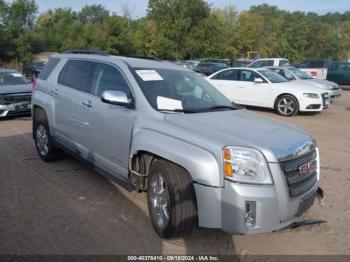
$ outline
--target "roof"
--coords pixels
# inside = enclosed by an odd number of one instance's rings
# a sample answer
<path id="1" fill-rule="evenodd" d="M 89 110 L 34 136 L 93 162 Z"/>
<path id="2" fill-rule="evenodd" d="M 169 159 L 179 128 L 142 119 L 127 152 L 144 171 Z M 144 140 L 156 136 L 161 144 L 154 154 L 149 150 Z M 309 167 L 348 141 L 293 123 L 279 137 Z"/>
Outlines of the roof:
<path id="1" fill-rule="evenodd" d="M 258 60 L 289 60 L 287 58 L 283 58 L 279 57 L 281 58 L 260 58 L 255 60 L 254 62 Z"/>
<path id="2" fill-rule="evenodd" d="M 181 65 L 177 65 L 177 64 L 165 61 L 157 61 L 153 60 L 136 58 L 119 56 L 112 56 L 112 58 L 121 60 L 128 64 L 131 67 L 150 68 L 168 69 L 183 70 L 187 70 L 186 68 Z"/>
<path id="3" fill-rule="evenodd" d="M 167 69 L 182 70 L 189 71 L 189 70 L 182 66 L 174 64 L 174 63 L 163 61 L 159 61 L 147 59 L 129 57 L 121 56 L 106 55 L 86 54 L 72 54 L 68 53 L 70 54 L 56 54 L 52 56 L 55 57 L 60 57 L 68 59 L 85 59 L 89 60 L 90 59 L 109 62 L 122 61 L 128 65 L 128 66 L 136 68 L 152 68 Z"/>

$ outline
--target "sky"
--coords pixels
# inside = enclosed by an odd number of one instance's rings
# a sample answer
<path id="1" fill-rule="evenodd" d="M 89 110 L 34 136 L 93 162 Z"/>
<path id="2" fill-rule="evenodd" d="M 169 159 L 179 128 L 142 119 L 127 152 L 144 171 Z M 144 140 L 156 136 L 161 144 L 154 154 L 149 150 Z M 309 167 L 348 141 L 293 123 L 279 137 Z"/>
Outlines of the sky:
<path id="1" fill-rule="evenodd" d="M 266 3 L 270 5 L 275 5 L 284 10 L 295 11 L 315 12 L 319 14 L 324 14 L 328 12 L 341 12 L 350 11 L 350 0 L 267 0 L 207 0 L 213 7 L 222 8 L 230 5 L 236 7 L 236 9 L 240 11 L 249 9 L 250 5 L 256 5 Z M 148 0 L 36 0 L 37 5 L 38 3 L 40 13 L 46 11 L 50 8 L 52 9 L 60 7 L 69 7 L 76 11 L 80 10 L 84 5 L 99 4 L 103 5 L 108 10 L 122 14 L 122 10 L 127 7 L 133 18 L 139 18 L 145 16 L 147 7 Z M 11 3 L 11 0 L 7 1 Z"/>

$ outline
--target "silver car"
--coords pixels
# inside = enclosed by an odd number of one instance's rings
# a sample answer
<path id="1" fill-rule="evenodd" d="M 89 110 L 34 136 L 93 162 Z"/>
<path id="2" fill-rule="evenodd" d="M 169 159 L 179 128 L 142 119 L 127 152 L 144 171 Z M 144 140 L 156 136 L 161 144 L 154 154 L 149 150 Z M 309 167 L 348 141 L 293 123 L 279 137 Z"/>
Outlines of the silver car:
<path id="1" fill-rule="evenodd" d="M 306 73 L 297 68 L 289 66 L 285 66 L 287 67 L 266 67 L 269 69 L 279 74 L 284 77 L 290 81 L 294 81 L 302 84 L 306 84 L 315 86 L 327 92 L 332 101 L 337 97 L 341 97 L 342 90 L 337 83 L 336 83 L 326 80 L 314 78 Z"/>
<path id="2" fill-rule="evenodd" d="M 311 135 L 294 126 L 259 116 L 233 104 L 203 78 L 183 67 L 170 63 L 116 56 L 100 53 L 75 51 L 53 56 L 38 78 L 33 93 L 33 136 L 39 157 L 48 162 L 61 158 L 65 152 L 89 163 L 95 170 L 129 189 L 147 193 L 149 211 L 153 226 L 159 235 L 164 238 L 177 237 L 190 233 L 195 227 L 218 228 L 230 233 L 245 234 L 260 233 L 284 228 L 297 220 L 312 204 L 319 184 L 320 174 L 319 152 L 314 139 Z"/>
<path id="3" fill-rule="evenodd" d="M 13 69 L 0 69 L 0 118 L 22 115 L 26 115 L 30 114 L 31 106 L 31 100 L 32 86 L 29 80 L 25 78 L 22 74 L 17 71 Z"/>

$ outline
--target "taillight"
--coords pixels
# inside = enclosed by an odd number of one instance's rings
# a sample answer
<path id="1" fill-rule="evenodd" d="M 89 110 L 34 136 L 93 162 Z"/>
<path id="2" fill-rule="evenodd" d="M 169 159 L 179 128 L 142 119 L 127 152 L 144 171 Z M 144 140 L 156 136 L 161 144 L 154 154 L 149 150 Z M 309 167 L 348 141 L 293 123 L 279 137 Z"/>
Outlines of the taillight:
<path id="1" fill-rule="evenodd" d="M 32 79 L 32 90 L 34 90 L 36 86 L 36 79 L 34 76 Z"/>

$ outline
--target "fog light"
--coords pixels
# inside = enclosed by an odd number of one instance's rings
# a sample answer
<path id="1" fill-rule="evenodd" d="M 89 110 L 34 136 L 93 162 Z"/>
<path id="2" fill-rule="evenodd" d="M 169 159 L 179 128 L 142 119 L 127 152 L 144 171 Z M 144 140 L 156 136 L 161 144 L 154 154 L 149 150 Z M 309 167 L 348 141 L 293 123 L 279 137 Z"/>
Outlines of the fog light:
<path id="1" fill-rule="evenodd" d="M 245 218 L 245 222 L 248 227 L 254 227 L 256 223 L 256 201 L 246 201 L 245 203 L 246 211 Z"/>

